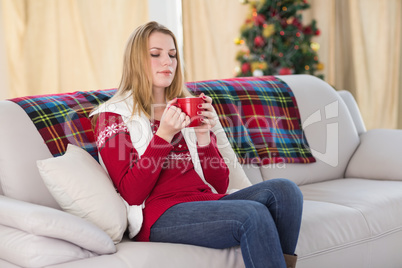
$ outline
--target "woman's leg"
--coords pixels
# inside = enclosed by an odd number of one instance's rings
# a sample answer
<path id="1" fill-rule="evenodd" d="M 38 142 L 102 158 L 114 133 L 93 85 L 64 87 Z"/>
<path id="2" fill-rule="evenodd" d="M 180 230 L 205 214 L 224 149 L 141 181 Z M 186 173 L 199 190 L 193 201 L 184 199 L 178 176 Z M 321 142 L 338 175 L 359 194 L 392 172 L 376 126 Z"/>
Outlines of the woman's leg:
<path id="1" fill-rule="evenodd" d="M 293 255 L 297 244 L 301 222 L 303 199 L 302 193 L 297 185 L 291 181 L 286 179 L 274 179 L 262 182 L 238 191 L 223 198 L 220 200 L 250 200 L 258 202 L 265 205 L 268 209 L 276 225 L 283 253 L 286 254 Z"/>
<path id="2" fill-rule="evenodd" d="M 220 249 L 240 245 L 244 261 L 247 268 L 256 267 L 267 268 L 271 267 L 276 268 L 286 267 L 275 223 L 266 206 L 258 202 L 246 200 L 219 200 L 217 201 L 189 202 L 176 205 L 166 211 L 156 222 L 151 229 L 150 240 L 156 242 L 164 242 L 188 244 Z"/>

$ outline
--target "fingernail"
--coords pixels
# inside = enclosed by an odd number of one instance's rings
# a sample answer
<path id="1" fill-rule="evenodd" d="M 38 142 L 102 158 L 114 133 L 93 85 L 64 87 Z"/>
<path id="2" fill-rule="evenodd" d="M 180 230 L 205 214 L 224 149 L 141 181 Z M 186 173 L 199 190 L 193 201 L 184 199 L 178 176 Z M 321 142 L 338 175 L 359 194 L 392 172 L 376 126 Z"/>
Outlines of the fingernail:
<path id="1" fill-rule="evenodd" d="M 204 99 L 206 99 L 206 96 L 204 95 L 201 97 Z"/>
<path id="2" fill-rule="evenodd" d="M 200 111 L 198 111 L 197 114 L 200 115 L 203 113 Z"/>
<path id="3" fill-rule="evenodd" d="M 201 108 L 202 108 L 202 104 L 200 104 L 196 107 Z"/>

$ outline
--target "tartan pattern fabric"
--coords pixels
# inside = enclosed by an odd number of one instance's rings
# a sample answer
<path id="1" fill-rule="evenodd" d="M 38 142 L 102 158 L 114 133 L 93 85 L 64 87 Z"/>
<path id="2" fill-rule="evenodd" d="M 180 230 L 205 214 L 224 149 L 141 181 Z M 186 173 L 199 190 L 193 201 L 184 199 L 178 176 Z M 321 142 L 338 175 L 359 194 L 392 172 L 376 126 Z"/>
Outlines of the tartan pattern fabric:
<path id="1" fill-rule="evenodd" d="M 117 91 L 113 88 L 108 90 L 66 93 L 16 98 L 9 100 L 16 103 L 25 110 L 39 132 L 52 155 L 56 157 L 64 154 L 67 148 L 68 143 L 76 145 L 84 149 L 89 153 L 98 161 L 98 154 L 91 122 L 88 116 L 92 109 L 97 105 L 109 99 Z"/>
<path id="2" fill-rule="evenodd" d="M 302 129 L 297 103 L 291 90 L 284 82 L 273 76 L 254 77 L 204 81 L 187 83 L 188 89 L 197 95 L 202 92 L 212 98 L 214 107 L 231 144 L 241 163 L 249 163 L 261 165 L 276 163 L 308 163 L 315 162 Z M 38 130 L 53 156 L 59 156 L 65 153 L 68 143 L 72 143 L 85 149 L 98 161 L 98 154 L 91 122 L 88 117 L 91 110 L 114 95 L 116 89 L 103 90 L 34 96 L 11 99 L 25 110 Z"/>
<path id="3" fill-rule="evenodd" d="M 203 93 L 213 98 L 213 105 L 231 144 L 241 163 L 264 165 L 276 163 L 311 163 L 315 161 L 301 126 L 300 116 L 296 101 L 292 91 L 285 82 L 273 76 L 233 78 L 229 79 L 204 81 L 191 83 L 187 83 L 187 87 L 196 95 Z"/>

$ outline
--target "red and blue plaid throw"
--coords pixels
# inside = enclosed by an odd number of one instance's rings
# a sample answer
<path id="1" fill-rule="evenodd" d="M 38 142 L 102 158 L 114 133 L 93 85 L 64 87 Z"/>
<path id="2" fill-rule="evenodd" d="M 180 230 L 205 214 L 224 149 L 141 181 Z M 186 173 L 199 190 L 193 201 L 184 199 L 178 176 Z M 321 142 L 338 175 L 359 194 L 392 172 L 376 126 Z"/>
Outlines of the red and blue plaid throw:
<path id="1" fill-rule="evenodd" d="M 249 163 L 262 165 L 276 163 L 311 163 L 315 161 L 301 126 L 300 116 L 296 101 L 292 91 L 285 82 L 273 76 L 237 78 L 196 82 L 187 84 L 188 88 L 197 95 L 202 92 L 211 97 L 221 123 L 235 152 L 237 153 L 240 163 Z"/>
<path id="2" fill-rule="evenodd" d="M 288 163 L 310 163 L 316 161 L 311 153 L 301 125 L 300 117 L 295 98 L 289 87 L 282 81 L 272 76 L 258 77 L 238 78 L 187 83 L 188 88 L 197 95 L 203 92 L 213 98 L 213 104 L 229 140 L 241 163 L 267 164 L 283 162 Z M 115 89 L 35 96 L 10 99 L 23 108 L 31 119 L 41 135 L 53 156 L 59 156 L 64 154 L 69 142 L 87 150 L 94 158 L 98 160 L 97 150 L 94 138 L 91 122 L 88 116 L 93 107 L 107 100 L 115 93 Z"/>
<path id="3" fill-rule="evenodd" d="M 53 156 L 59 156 L 64 154 L 67 148 L 67 144 L 71 143 L 85 149 L 98 161 L 98 154 L 95 142 L 95 138 L 90 119 L 88 118 L 89 114 L 95 106 L 109 99 L 116 91 L 114 88 L 109 90 L 95 91 L 66 93 L 16 98 L 11 100 L 23 108 L 30 118 L 38 130 Z"/>

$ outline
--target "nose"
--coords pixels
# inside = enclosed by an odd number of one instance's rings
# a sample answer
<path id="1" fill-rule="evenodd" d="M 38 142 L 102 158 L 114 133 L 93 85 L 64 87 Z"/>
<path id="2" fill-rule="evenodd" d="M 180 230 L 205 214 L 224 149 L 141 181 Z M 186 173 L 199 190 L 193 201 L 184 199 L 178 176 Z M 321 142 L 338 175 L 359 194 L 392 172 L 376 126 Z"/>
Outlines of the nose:
<path id="1" fill-rule="evenodd" d="M 167 65 L 168 66 L 172 64 L 172 59 L 167 53 L 162 59 L 162 65 L 166 66 L 164 65 Z"/>

